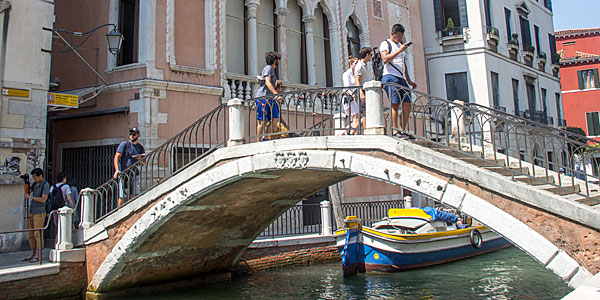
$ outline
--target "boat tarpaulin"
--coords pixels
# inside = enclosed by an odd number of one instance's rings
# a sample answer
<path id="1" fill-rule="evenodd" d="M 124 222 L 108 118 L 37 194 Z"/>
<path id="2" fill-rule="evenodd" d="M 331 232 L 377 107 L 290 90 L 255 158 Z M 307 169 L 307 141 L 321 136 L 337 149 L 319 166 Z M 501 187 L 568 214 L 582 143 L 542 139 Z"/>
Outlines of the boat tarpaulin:
<path id="1" fill-rule="evenodd" d="M 424 206 L 423 211 L 430 215 L 432 217 L 432 221 L 439 220 L 444 222 L 453 223 L 457 222 L 457 217 L 453 214 L 442 211 L 437 210 L 431 207 L 425 207 Z"/>

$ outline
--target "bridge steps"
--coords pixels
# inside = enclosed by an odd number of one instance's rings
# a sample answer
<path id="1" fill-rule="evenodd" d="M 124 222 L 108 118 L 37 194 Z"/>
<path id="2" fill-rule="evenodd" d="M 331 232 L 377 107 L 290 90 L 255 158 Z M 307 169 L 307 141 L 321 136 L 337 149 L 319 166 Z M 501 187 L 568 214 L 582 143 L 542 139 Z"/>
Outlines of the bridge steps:
<path id="1" fill-rule="evenodd" d="M 520 177 L 515 177 L 515 180 L 526 183 L 533 186 L 540 186 L 545 185 L 548 183 L 546 182 L 554 183 L 555 181 L 554 177 L 550 176 L 549 177 L 543 176 L 530 177 L 524 176 L 518 176 Z"/>
<path id="2" fill-rule="evenodd" d="M 497 173 L 506 176 L 512 176 L 514 172 L 515 173 L 517 174 L 521 173 L 522 174 L 529 175 L 529 169 L 526 167 L 520 167 L 522 168 L 515 167 L 511 167 L 511 168 L 492 166 L 494 167 L 485 167 L 483 168 Z"/>
<path id="3" fill-rule="evenodd" d="M 579 185 L 569 186 L 563 186 L 559 187 L 547 184 L 548 185 L 544 185 L 538 186 L 538 188 L 563 196 L 580 192 L 580 188 Z"/>
<path id="4" fill-rule="evenodd" d="M 593 206 L 597 209 L 600 209 L 600 194 L 593 196 L 589 197 L 585 197 L 580 195 L 575 194 L 572 194 L 564 196 L 564 198 L 569 200 L 578 202 L 589 206 Z"/>

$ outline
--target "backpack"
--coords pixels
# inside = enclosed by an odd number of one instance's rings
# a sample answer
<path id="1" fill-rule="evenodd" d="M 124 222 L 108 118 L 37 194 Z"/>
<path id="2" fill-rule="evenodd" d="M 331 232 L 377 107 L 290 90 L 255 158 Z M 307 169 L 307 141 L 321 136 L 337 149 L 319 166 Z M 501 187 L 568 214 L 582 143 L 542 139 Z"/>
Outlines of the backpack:
<path id="1" fill-rule="evenodd" d="M 381 53 L 377 47 L 375 47 L 374 50 L 374 55 L 372 59 L 372 64 L 373 68 L 374 78 L 377 81 L 381 81 L 383 76 L 383 72 L 385 63 L 383 61 Z M 396 67 L 393 63 L 390 63 L 390 65 L 403 75 L 403 72 Z M 386 39 L 388 46 L 389 51 L 391 51 L 392 47 L 390 42 Z"/>
<path id="2" fill-rule="evenodd" d="M 61 188 L 65 185 L 64 183 L 57 186 L 55 186 L 49 196 L 51 205 L 51 210 L 56 210 L 61 208 L 65 206 L 65 202 L 63 196 L 63 194 Z"/>

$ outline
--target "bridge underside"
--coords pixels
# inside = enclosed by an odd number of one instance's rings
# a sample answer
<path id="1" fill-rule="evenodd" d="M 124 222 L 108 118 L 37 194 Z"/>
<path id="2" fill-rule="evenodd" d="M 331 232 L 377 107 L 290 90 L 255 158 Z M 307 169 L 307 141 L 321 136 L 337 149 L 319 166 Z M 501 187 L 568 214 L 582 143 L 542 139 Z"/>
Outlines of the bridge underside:
<path id="1" fill-rule="evenodd" d="M 206 274 L 228 272 L 237 258 L 265 227 L 281 213 L 304 197 L 332 184 L 354 176 L 348 173 L 305 170 L 280 170 L 257 174 L 253 177 L 247 177 L 192 200 L 175 211 L 164 224 L 146 238 L 144 242 L 127 256 L 127 261 L 113 279 L 109 288 L 113 290 L 161 282 L 167 278 L 174 279 L 190 277 L 200 274 Z"/>

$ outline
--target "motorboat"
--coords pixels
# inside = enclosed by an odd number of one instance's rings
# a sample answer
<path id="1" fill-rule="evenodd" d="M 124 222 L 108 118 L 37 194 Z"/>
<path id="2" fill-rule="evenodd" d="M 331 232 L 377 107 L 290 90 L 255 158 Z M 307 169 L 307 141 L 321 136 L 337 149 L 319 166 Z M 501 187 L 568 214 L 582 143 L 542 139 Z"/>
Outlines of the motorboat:
<path id="1" fill-rule="evenodd" d="M 466 216 L 457 217 L 454 213 L 447 212 L 429 207 L 423 208 L 406 208 L 390 209 L 386 218 L 377 221 L 370 227 L 362 226 L 360 221 L 354 216 L 346 217 L 346 228 L 335 231 L 336 244 L 342 261 L 344 276 L 350 276 L 360 272 L 393 272 L 430 266 L 475 256 L 511 246 L 510 242 L 471 218 Z"/>

